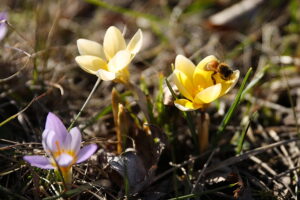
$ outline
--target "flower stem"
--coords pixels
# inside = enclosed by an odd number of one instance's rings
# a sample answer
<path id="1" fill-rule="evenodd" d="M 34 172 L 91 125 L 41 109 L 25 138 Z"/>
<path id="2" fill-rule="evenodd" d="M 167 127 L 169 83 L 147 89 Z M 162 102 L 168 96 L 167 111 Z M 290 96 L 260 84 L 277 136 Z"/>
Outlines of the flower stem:
<path id="1" fill-rule="evenodd" d="M 209 145 L 209 129 L 210 119 L 208 113 L 204 112 L 206 111 L 201 111 L 200 114 L 200 118 L 196 118 L 199 120 L 197 120 L 198 138 L 199 152 L 202 153 L 207 150 L 207 149 Z"/>
<path id="2" fill-rule="evenodd" d="M 197 138 L 197 134 L 194 121 L 193 122 L 193 118 L 190 112 L 191 111 L 182 111 L 184 117 L 187 122 L 192 138 L 195 146 L 198 147 L 199 147 L 199 144 Z"/>
<path id="3" fill-rule="evenodd" d="M 72 128 L 77 120 L 80 116 L 82 112 L 91 98 L 97 87 L 101 81 L 101 80 L 102 79 L 98 78 L 93 88 L 85 102 L 78 113 L 75 118 L 72 122 L 70 126 L 68 127 L 68 131 Z"/>

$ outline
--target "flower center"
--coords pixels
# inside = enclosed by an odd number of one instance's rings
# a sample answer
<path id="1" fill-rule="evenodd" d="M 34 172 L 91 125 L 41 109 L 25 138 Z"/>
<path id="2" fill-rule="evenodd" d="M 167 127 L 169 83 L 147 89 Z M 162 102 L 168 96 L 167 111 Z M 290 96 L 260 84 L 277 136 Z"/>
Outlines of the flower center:
<path id="1" fill-rule="evenodd" d="M 51 159 L 51 163 L 55 168 L 56 166 L 56 162 L 59 166 L 70 166 L 75 163 L 76 163 L 77 159 L 77 157 L 74 151 L 70 149 L 65 149 L 62 147 L 61 146 L 59 141 L 55 141 L 56 149 L 56 151 L 53 151 L 52 154 L 53 158 Z M 53 159 L 57 160 L 55 161 Z"/>

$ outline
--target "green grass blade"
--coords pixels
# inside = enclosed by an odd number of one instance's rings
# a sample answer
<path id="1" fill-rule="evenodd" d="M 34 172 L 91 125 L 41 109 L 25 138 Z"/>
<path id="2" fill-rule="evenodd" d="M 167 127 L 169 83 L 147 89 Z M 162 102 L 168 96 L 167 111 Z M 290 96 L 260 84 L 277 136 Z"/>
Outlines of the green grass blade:
<path id="1" fill-rule="evenodd" d="M 214 144 L 214 146 L 217 142 L 221 133 L 224 131 L 230 120 L 235 110 L 239 104 L 241 99 L 242 94 L 244 90 L 246 84 L 248 80 L 250 75 L 252 72 L 252 68 L 249 68 L 249 69 L 245 76 L 237 94 L 234 101 L 226 114 L 223 119 L 220 126 L 219 126 L 216 137 Z"/>
<path id="2" fill-rule="evenodd" d="M 265 74 L 265 72 L 271 67 L 268 65 L 266 66 L 255 75 L 251 81 L 247 86 L 242 93 L 241 98 L 242 99 L 243 99 L 245 94 L 252 88 L 262 79 Z"/>
<path id="3" fill-rule="evenodd" d="M 245 137 L 247 133 L 251 123 L 253 119 L 254 118 L 255 118 L 257 113 L 253 113 L 255 114 L 251 115 L 249 120 L 248 121 L 247 125 L 245 126 L 244 127 L 242 131 L 241 135 L 238 141 L 236 152 L 238 154 L 240 154 L 241 153 L 243 149 L 243 145 L 245 140 Z"/>
<path id="4" fill-rule="evenodd" d="M 165 80 L 166 84 L 174 99 L 178 99 L 177 95 L 175 93 L 172 88 L 172 87 L 169 82 L 167 78 Z"/>

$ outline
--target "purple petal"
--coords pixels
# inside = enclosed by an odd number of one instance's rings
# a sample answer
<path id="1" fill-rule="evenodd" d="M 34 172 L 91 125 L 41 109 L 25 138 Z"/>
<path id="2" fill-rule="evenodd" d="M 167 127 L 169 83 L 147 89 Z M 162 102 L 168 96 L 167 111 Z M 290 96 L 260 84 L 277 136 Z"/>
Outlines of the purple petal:
<path id="1" fill-rule="evenodd" d="M 76 154 L 74 155 L 77 155 L 80 149 L 82 138 L 80 131 L 77 127 L 75 127 L 70 130 L 70 134 L 68 134 L 72 136 L 71 142 L 69 148 L 71 150 Z"/>
<path id="2" fill-rule="evenodd" d="M 0 20 L 7 20 L 8 16 L 7 12 L 0 12 Z"/>
<path id="3" fill-rule="evenodd" d="M 64 167 L 68 166 L 72 163 L 74 159 L 71 155 L 64 153 L 62 154 L 57 158 L 56 159 L 58 165 Z"/>
<path id="4" fill-rule="evenodd" d="M 49 132 L 52 132 L 48 130 L 44 130 L 42 134 L 42 144 L 45 151 L 48 152 L 51 150 L 49 149 L 47 144 L 46 143 L 46 142 Z"/>
<path id="5" fill-rule="evenodd" d="M 46 120 L 46 124 L 45 128 L 46 130 L 50 130 L 54 131 L 57 135 L 57 140 L 61 142 L 62 143 L 65 139 L 68 133 L 66 128 L 63 124 L 61 120 L 55 115 L 53 113 L 49 112 Z"/>
<path id="6" fill-rule="evenodd" d="M 92 144 L 88 145 L 82 148 L 79 152 L 77 156 L 78 159 L 76 163 L 80 163 L 88 159 L 97 149 L 97 145 L 95 144 Z"/>
<path id="7" fill-rule="evenodd" d="M 4 38 L 7 32 L 7 26 L 5 22 L 0 22 L 0 41 Z M 5 12 L 0 12 L 0 21 L 5 20 L 7 20 L 7 13 Z"/>
<path id="8" fill-rule="evenodd" d="M 54 169 L 54 168 L 50 163 L 49 159 L 47 157 L 43 156 L 24 156 L 23 159 L 28 162 L 33 166 L 38 167 L 44 169 Z"/>
<path id="9" fill-rule="evenodd" d="M 72 141 L 72 135 L 68 133 L 65 138 L 62 145 L 64 146 L 62 148 L 66 150 L 73 150 L 70 148 Z"/>
<path id="10" fill-rule="evenodd" d="M 51 131 L 49 131 L 49 132 L 46 136 L 44 140 L 43 144 L 45 144 L 46 150 L 45 148 L 46 152 L 48 151 L 51 151 L 52 153 L 62 150 L 63 144 L 61 140 L 60 141 L 60 136 L 57 132 Z"/>

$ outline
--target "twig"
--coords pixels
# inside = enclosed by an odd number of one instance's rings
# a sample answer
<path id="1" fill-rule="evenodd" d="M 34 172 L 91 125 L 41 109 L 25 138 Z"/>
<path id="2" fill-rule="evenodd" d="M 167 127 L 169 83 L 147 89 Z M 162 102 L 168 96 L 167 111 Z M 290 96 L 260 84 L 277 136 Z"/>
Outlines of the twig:
<path id="1" fill-rule="evenodd" d="M 194 185 L 191 191 L 191 193 L 195 193 L 194 192 L 202 177 L 208 166 L 210 162 L 217 150 L 220 150 L 218 149 L 214 149 L 210 155 L 208 159 L 204 165 L 203 168 L 200 173 L 195 184 Z"/>
<path id="2" fill-rule="evenodd" d="M 268 164 L 262 161 L 258 158 L 254 156 L 250 156 L 250 159 L 254 162 L 256 163 L 268 172 L 274 176 L 277 174 L 272 168 L 268 166 Z M 283 183 L 280 184 L 284 185 L 291 194 L 293 197 L 293 199 L 296 199 L 297 198 L 295 194 L 292 190 L 287 184 Z"/>
<path id="3" fill-rule="evenodd" d="M 22 110 L 11 116 L 0 123 L 0 127 L 12 120 L 25 111 L 36 101 L 44 97 L 54 89 L 52 88 L 49 89 L 45 92 L 38 96 L 33 98 Z M 57 82 L 59 82 L 65 77 L 63 77 Z"/>
<path id="4" fill-rule="evenodd" d="M 16 193 L 6 188 L 1 185 L 0 184 L 0 189 L 1 193 L 5 193 L 10 195 L 11 197 L 15 197 L 16 199 L 23 200 L 28 200 L 28 199 L 20 195 L 19 195 Z"/>
<path id="5" fill-rule="evenodd" d="M 188 160 L 185 161 L 179 165 L 177 165 L 177 166 L 167 170 L 163 172 L 154 178 L 150 184 L 150 185 L 154 183 L 162 178 L 167 175 L 171 173 L 179 168 L 184 166 L 192 162 L 205 156 L 210 152 L 208 151 L 198 156 L 192 157 Z"/>
<path id="6" fill-rule="evenodd" d="M 251 150 L 243 154 L 233 157 L 230 158 L 222 162 L 215 166 L 213 166 L 209 169 L 208 169 L 206 173 L 210 173 L 216 170 L 242 161 L 249 158 L 252 156 L 262 153 L 268 150 L 278 146 L 287 144 L 291 142 L 300 141 L 300 139 L 298 138 L 293 138 L 295 139 L 291 139 L 274 143 L 269 145 L 257 148 L 253 150 Z"/>
<path id="7" fill-rule="evenodd" d="M 8 81 L 12 79 L 18 75 L 19 75 L 21 71 L 27 67 L 30 60 L 29 58 L 26 62 L 18 71 L 6 78 L 0 79 L 0 83 L 2 83 Z"/>
<path id="8" fill-rule="evenodd" d="M 296 171 L 300 169 L 300 166 L 293 168 L 286 170 L 286 171 L 276 175 L 271 179 L 278 179 L 292 172 Z"/>
<path id="9" fill-rule="evenodd" d="M 6 20 L 3 21 L 7 24 L 8 28 L 9 27 L 14 31 L 18 34 L 16 35 L 19 35 L 24 41 L 28 43 L 29 46 L 33 49 L 33 48 L 28 39 L 16 29 L 15 29 L 13 25 L 12 25 Z"/>
<path id="10" fill-rule="evenodd" d="M 281 157 L 284 158 L 288 163 L 288 164 L 291 168 L 295 168 L 295 166 L 286 148 L 284 147 L 286 146 L 281 145 L 280 148 L 282 152 L 285 155 Z M 274 130 L 270 130 L 269 133 L 272 138 L 277 142 L 281 140 L 280 139 L 276 132 Z M 298 175 L 296 171 L 292 171 L 295 177 L 295 182 L 298 183 L 299 179 Z M 298 194 L 298 184 L 295 184 L 295 194 Z M 295 196 L 296 199 L 299 199 L 297 198 L 299 197 Z M 292 179 L 291 182 L 293 181 Z"/>
<path id="11" fill-rule="evenodd" d="M 10 145 L 3 147 L 2 148 L 1 146 L 0 151 L 8 150 L 6 149 L 14 148 L 20 146 L 36 145 L 40 145 L 42 143 L 23 143 L 21 144 Z"/>

